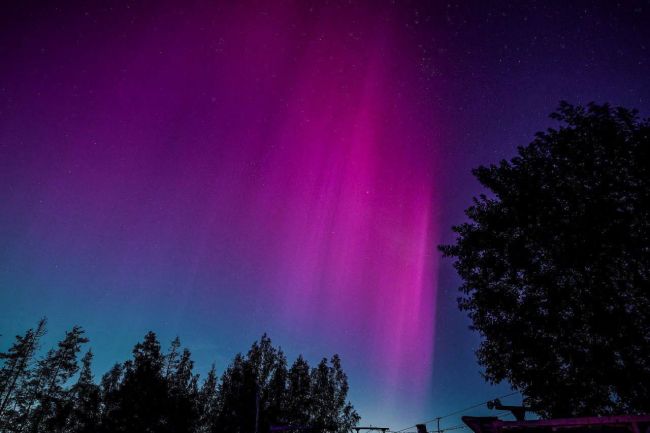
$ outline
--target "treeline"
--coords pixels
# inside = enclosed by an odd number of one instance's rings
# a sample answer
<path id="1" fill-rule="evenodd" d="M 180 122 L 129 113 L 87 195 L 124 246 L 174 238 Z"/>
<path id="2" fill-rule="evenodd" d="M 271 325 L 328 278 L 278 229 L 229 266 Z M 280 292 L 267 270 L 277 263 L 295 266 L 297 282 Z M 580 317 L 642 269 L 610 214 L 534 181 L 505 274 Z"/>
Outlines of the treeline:
<path id="1" fill-rule="evenodd" d="M 39 342 L 47 330 L 44 318 L 36 327 L 19 336 L 8 350 L 0 355 L 0 431 L 32 433 L 47 432 L 86 433 L 150 432 L 155 433 L 242 433 L 269 432 L 272 426 L 306 427 L 324 431 L 346 432 L 359 421 L 359 416 L 347 400 L 348 384 L 338 356 L 323 360 L 312 369 L 301 355 L 288 367 L 286 355 L 265 335 L 252 346 L 246 355 L 238 354 L 219 378 L 214 365 L 203 379 L 194 373 L 191 352 L 176 338 L 164 353 L 155 334 L 151 331 L 133 349 L 132 359 L 116 364 L 96 383 L 91 367 L 93 355 L 90 349 L 82 350 L 89 341 L 82 328 L 77 326 L 68 331 L 56 347 L 39 356 Z"/>

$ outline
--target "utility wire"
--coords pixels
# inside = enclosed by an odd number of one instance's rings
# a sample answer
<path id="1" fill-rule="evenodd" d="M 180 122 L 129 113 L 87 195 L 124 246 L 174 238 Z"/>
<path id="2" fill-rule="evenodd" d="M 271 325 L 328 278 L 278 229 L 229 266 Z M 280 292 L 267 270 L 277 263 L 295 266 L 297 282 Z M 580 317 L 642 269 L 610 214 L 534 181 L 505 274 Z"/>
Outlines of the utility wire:
<path id="1" fill-rule="evenodd" d="M 460 410 L 452 412 L 443 416 L 433 418 L 418 424 L 429 424 L 429 423 L 447 418 L 451 416 L 460 414 L 472 409 L 477 408 L 486 404 L 490 401 L 495 399 L 491 399 L 480 403 L 476 404 Z M 495 398 L 500 399 L 508 397 L 519 393 L 519 391 L 515 391 Z M 417 426 L 417 424 L 404 428 L 391 433 L 401 433 L 407 430 Z M 441 429 L 442 432 L 446 429 Z"/>
<path id="2" fill-rule="evenodd" d="M 450 431 L 461 429 L 464 429 L 468 427 L 465 425 L 456 425 L 458 426 L 454 426 L 446 428 L 441 429 L 441 432 Z"/>

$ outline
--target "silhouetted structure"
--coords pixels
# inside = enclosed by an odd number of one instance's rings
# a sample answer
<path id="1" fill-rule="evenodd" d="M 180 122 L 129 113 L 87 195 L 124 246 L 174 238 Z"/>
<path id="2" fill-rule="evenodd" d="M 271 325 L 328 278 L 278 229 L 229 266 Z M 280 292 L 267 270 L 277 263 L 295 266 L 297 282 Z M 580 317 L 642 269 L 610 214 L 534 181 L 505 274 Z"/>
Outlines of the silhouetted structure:
<path id="1" fill-rule="evenodd" d="M 352 428 L 356 433 L 360 433 L 362 431 L 370 431 L 370 432 L 374 431 L 382 433 L 385 433 L 389 431 L 389 428 L 385 427 L 372 427 L 374 426 L 364 427 L 359 426 Z"/>
<path id="2" fill-rule="evenodd" d="M 650 433 L 650 415 L 625 415 L 621 416 L 589 417 L 518 421 L 504 421 L 494 417 L 476 417 L 466 416 L 462 417 L 463 422 L 475 433 Z"/>
<path id="3" fill-rule="evenodd" d="M 531 409 L 524 406 L 503 405 L 499 399 L 495 399 L 488 402 L 487 405 L 488 409 L 505 410 L 510 411 L 517 421 L 524 421 L 526 412 L 532 411 Z"/>

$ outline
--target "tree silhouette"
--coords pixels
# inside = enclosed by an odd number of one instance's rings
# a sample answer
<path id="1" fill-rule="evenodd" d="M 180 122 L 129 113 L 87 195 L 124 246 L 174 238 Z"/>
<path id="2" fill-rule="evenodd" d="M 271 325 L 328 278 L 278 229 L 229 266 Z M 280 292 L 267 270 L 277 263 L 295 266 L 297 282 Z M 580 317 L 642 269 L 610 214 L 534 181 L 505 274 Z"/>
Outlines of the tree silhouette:
<path id="1" fill-rule="evenodd" d="M 94 383 L 91 368 L 91 364 L 93 356 L 92 352 L 88 350 L 82 359 L 82 365 L 79 377 L 76 383 L 71 389 L 71 397 L 69 403 L 70 408 L 68 417 L 64 431 L 72 433 L 93 433 L 97 431 L 100 424 L 101 396 L 99 386 Z"/>
<path id="2" fill-rule="evenodd" d="M 65 422 L 65 416 L 62 412 L 65 406 L 68 392 L 65 388 L 66 383 L 78 372 L 79 368 L 77 360 L 77 356 L 81 349 L 81 345 L 88 342 L 81 327 L 77 326 L 66 332 L 65 338 L 59 342 L 57 348 L 49 351 L 44 359 L 38 361 L 38 366 L 30 384 L 31 390 L 26 411 L 26 424 L 31 432 L 60 430 Z"/>
<path id="3" fill-rule="evenodd" d="M 341 368 L 339 355 L 334 355 L 329 362 L 324 357 L 319 364 L 311 371 L 311 401 L 312 405 L 311 416 L 311 424 L 322 428 L 341 433 L 347 432 L 359 421 L 359 417 L 346 400 L 348 390 L 347 377 Z"/>
<path id="4" fill-rule="evenodd" d="M 169 388 L 169 404 L 168 413 L 170 425 L 176 426 L 173 431 L 181 432 L 185 431 L 189 432 L 194 431 L 197 416 L 196 411 L 196 401 L 198 393 L 198 384 L 199 376 L 193 373 L 193 369 L 194 363 L 191 358 L 191 352 L 186 347 L 182 352 L 175 369 L 167 379 Z"/>
<path id="5" fill-rule="evenodd" d="M 275 349 L 265 334 L 260 341 L 254 343 L 246 356 L 238 355 L 223 375 L 219 387 L 219 414 L 217 418 L 217 432 L 231 432 L 268 431 L 272 425 L 284 425 L 320 429 L 324 431 L 341 432 L 347 431 L 358 422 L 359 416 L 346 399 L 348 390 L 347 378 L 342 370 L 338 356 L 332 358 L 330 366 L 325 358 L 317 368 L 311 369 L 305 360 L 301 357 L 296 360 L 290 370 L 286 370 L 286 359 L 281 349 Z"/>
<path id="6" fill-rule="evenodd" d="M 0 359 L 3 363 L 0 373 L 0 429 L 16 429 L 21 421 L 20 408 L 26 405 L 25 399 L 26 397 L 25 388 L 31 374 L 30 368 L 37 350 L 39 341 L 46 332 L 46 319 L 42 318 L 38 323 L 35 329 L 29 329 L 24 336 L 15 336 L 16 341 L 6 353 L 0 353 Z"/>
<path id="7" fill-rule="evenodd" d="M 218 390 L 219 394 L 218 412 L 216 424 L 215 432 L 230 432 L 234 433 L 254 431 L 255 427 L 256 411 L 256 398 L 255 379 L 249 365 L 241 354 L 238 354 L 222 375 Z"/>
<path id="8" fill-rule="evenodd" d="M 116 364 L 102 377 L 99 385 L 94 382 L 92 368 L 93 353 L 89 350 L 78 360 L 82 345 L 88 342 L 83 329 L 77 326 L 68 331 L 56 347 L 37 360 L 38 341 L 45 332 L 45 320 L 41 320 L 37 327 L 16 338 L 15 343 L 5 352 L 0 354 L 0 394 L 3 410 L 0 414 L 0 431 L 10 433 L 52 432 L 57 433 L 171 433 L 268 432 L 272 425 L 324 427 L 332 431 L 343 431 L 358 420 L 358 416 L 347 401 L 347 379 L 341 369 L 338 356 L 333 356 L 330 367 L 326 362 L 312 371 L 301 356 L 288 372 L 286 357 L 281 349 L 273 346 L 269 337 L 265 335 L 253 344 L 245 356 L 238 354 L 219 379 L 214 364 L 203 381 L 194 372 L 194 363 L 189 349 L 181 347 L 180 339 L 173 340 L 167 353 L 162 353 L 160 343 L 152 331 L 134 346 L 132 359 Z M 318 377 L 319 384 L 312 384 L 312 377 Z M 321 385 L 328 390 L 319 390 Z"/>
<path id="9" fill-rule="evenodd" d="M 161 352 L 160 344 L 154 332 L 149 332 L 141 343 L 136 344 L 133 351 L 133 360 L 124 364 L 121 382 L 116 385 L 112 382 L 118 377 L 118 370 L 114 369 L 113 374 L 106 378 L 107 387 L 112 387 L 108 411 L 104 418 L 103 427 L 106 431 L 132 433 L 145 431 L 155 433 L 175 432 L 179 433 L 191 432 L 194 419 L 191 396 L 187 395 L 182 378 L 185 372 L 178 372 L 182 362 L 175 363 L 166 378 L 164 369 L 166 357 Z M 191 370 L 191 365 L 183 367 Z"/>
<path id="10" fill-rule="evenodd" d="M 477 354 L 488 381 L 497 383 L 506 380 L 526 396 L 526 403 L 538 409 L 543 416 L 560 416 L 650 412 L 650 163 L 650 123 L 639 119 L 636 111 L 593 104 L 583 107 L 562 103 L 552 117 L 561 122 L 560 128 L 539 133 L 530 145 L 518 148 L 518 156 L 509 161 L 477 168 L 472 172 L 491 194 L 479 196 L 465 212 L 470 221 L 453 227 L 458 236 L 455 244 L 440 247 L 445 256 L 455 258 L 455 266 L 462 279 L 460 308 L 467 312 L 483 340 Z"/>
<path id="11" fill-rule="evenodd" d="M 313 407 L 312 398 L 310 368 L 304 357 L 300 356 L 295 360 L 288 373 L 287 388 L 287 406 L 288 424 L 299 426 L 305 426 L 310 424 L 311 420 L 311 408 Z"/>
<path id="12" fill-rule="evenodd" d="M 288 424 L 287 407 L 287 378 L 288 374 L 286 357 L 280 348 L 278 349 L 272 372 L 267 384 L 266 389 L 264 412 L 266 416 L 263 427 L 267 427 L 273 424 Z"/>
<path id="13" fill-rule="evenodd" d="M 216 430 L 216 421 L 218 412 L 218 379 L 215 365 L 213 364 L 206 377 L 196 397 L 197 423 L 197 433 L 209 433 Z"/>

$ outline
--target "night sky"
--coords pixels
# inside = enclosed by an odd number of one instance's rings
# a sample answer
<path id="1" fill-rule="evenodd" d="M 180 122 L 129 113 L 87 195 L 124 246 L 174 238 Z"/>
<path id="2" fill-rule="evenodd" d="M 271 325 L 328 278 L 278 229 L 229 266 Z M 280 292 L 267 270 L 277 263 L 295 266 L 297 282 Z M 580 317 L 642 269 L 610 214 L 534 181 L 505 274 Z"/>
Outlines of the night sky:
<path id="1" fill-rule="evenodd" d="M 473 354 L 479 340 L 456 307 L 458 280 L 449 261 L 442 261 L 435 245 L 453 240 L 449 226 L 463 220 L 463 210 L 481 190 L 469 172 L 472 167 L 510 157 L 538 131 L 554 125 L 547 116 L 562 99 L 575 103 L 604 102 L 638 108 L 645 117 L 650 114 L 650 2 L 597 2 L 536 1 L 503 2 L 261 1 L 121 2 L 40 2 L 16 1 L 0 5 L 0 333 L 7 337 L 23 331 L 44 315 L 49 318 L 49 344 L 75 323 L 86 327 L 96 357 L 95 371 L 102 374 L 113 362 L 127 358 L 133 345 L 151 328 L 165 343 L 176 335 L 191 349 L 201 373 L 215 360 L 220 371 L 265 331 L 291 358 L 302 352 L 312 362 L 339 352 L 351 383 L 351 399 L 366 423 L 400 428 L 509 392 L 508 386 L 490 387 L 483 382 Z"/>

